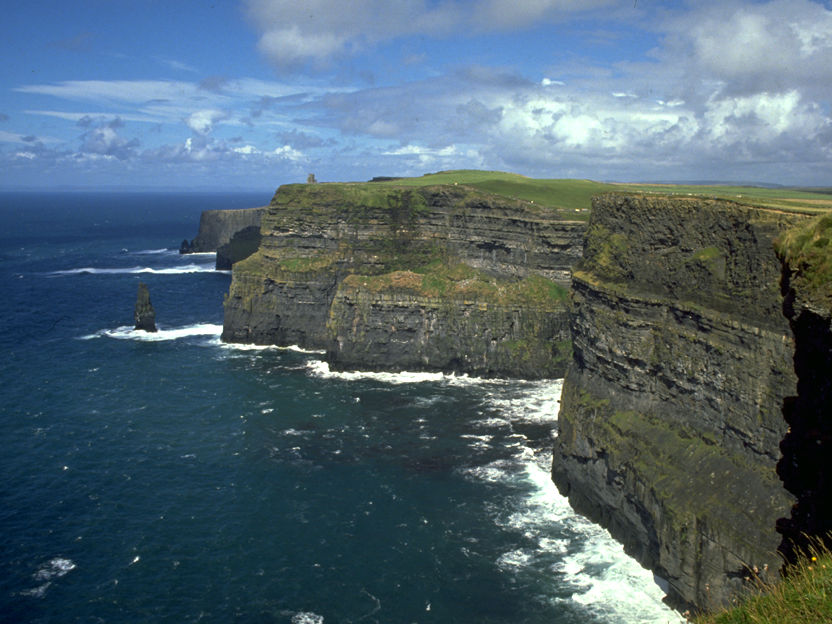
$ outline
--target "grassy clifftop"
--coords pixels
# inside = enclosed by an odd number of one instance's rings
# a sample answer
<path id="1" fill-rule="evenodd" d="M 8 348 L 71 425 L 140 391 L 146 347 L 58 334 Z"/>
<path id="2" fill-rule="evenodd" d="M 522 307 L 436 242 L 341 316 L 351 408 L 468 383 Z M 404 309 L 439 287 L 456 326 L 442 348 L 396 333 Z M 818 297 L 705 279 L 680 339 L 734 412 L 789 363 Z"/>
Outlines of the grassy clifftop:
<path id="1" fill-rule="evenodd" d="M 794 274 L 796 287 L 802 290 L 811 301 L 832 309 L 832 213 L 828 213 L 814 219 L 807 225 L 790 230 L 775 241 L 777 251 L 790 267 Z"/>
<path id="2" fill-rule="evenodd" d="M 832 188 L 806 189 L 785 187 L 769 188 L 739 185 L 691 184 L 607 183 L 590 180 L 562 179 L 537 179 L 506 172 L 469 170 L 453 170 L 429 174 L 420 177 L 387 179 L 373 184 L 383 186 L 409 186 L 413 187 L 444 184 L 464 185 L 488 193 L 530 201 L 546 206 L 572 210 L 587 211 L 590 207 L 592 196 L 602 193 L 617 192 L 701 197 L 729 199 L 739 203 L 814 214 L 832 210 Z"/>

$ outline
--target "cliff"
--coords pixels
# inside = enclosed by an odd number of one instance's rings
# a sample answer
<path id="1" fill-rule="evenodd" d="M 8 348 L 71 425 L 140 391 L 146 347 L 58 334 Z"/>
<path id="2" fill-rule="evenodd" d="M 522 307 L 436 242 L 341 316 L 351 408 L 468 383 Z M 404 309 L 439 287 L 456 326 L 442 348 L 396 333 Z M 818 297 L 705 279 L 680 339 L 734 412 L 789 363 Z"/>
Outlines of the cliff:
<path id="1" fill-rule="evenodd" d="M 263 217 L 266 211 L 266 207 L 257 207 L 259 208 L 223 210 L 207 210 L 202 212 L 197 236 L 189 242 L 185 239 L 180 249 L 180 253 L 193 253 L 216 252 L 218 248 L 229 243 L 234 235 L 246 228 L 253 227 L 259 228 Z"/>
<path id="2" fill-rule="evenodd" d="M 536 377 L 561 375 L 569 355 L 564 287 L 580 254 L 584 222 L 569 220 L 567 212 L 485 192 L 461 185 L 411 187 L 368 183 L 346 184 L 288 185 L 279 188 L 262 220 L 260 248 L 254 255 L 234 265 L 230 290 L 225 302 L 223 341 L 324 348 L 333 367 L 357 367 L 389 370 L 418 369 Z"/>
<path id="3" fill-rule="evenodd" d="M 787 515 L 794 500 L 775 472 L 787 426 L 781 410 L 785 399 L 796 394 L 792 332 L 782 310 L 781 263 L 774 250 L 774 239 L 807 218 L 715 200 L 605 195 L 595 199 L 585 242 L 584 259 L 574 273 L 571 329 L 575 353 L 565 378 L 552 473 L 554 481 L 576 509 L 608 528 L 628 552 L 668 582 L 671 599 L 705 608 L 723 604 L 741 591 L 744 580 L 758 572 L 764 578 L 779 568 L 777 521 Z"/>
<path id="4" fill-rule="evenodd" d="M 798 379 L 796 395 L 787 397 L 782 412 L 789 428 L 781 444 L 782 457 L 778 465 L 778 472 L 785 486 L 797 499 L 789 518 L 782 518 L 778 527 L 784 538 L 780 549 L 787 561 L 794 562 L 802 551 L 807 552 L 811 542 L 810 536 L 825 538 L 827 547 L 832 545 L 832 463 L 832 421 L 829 417 L 829 406 L 832 401 L 832 254 L 832 214 L 826 214 L 787 232 L 775 242 L 784 265 L 782 287 L 784 313 L 790 324 L 795 339 L 794 368 Z"/>

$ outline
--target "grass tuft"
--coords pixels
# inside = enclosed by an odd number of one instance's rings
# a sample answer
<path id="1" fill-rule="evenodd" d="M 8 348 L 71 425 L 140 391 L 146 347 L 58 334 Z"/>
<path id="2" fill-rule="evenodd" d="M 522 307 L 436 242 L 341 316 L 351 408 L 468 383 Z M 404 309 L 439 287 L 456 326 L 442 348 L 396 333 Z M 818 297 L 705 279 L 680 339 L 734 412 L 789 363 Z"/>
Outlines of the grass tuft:
<path id="1" fill-rule="evenodd" d="M 796 564 L 788 568 L 784 578 L 773 584 L 757 583 L 756 591 L 738 606 L 712 614 L 699 616 L 692 620 L 696 624 L 828 624 L 832 619 L 832 553 L 819 540 L 815 540 L 813 545 L 801 556 Z"/>

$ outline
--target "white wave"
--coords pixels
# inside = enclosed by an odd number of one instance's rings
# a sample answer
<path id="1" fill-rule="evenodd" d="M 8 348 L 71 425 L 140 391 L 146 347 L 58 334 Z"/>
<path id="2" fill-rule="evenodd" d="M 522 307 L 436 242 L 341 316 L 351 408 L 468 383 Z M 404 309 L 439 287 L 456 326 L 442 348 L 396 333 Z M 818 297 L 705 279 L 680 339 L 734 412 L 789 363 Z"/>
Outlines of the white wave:
<path id="1" fill-rule="evenodd" d="M 514 550 L 504 554 L 497 562 L 503 568 L 510 567 L 519 568 L 525 564 L 539 567 L 543 562 L 557 559 L 561 562 L 551 570 L 573 589 L 572 600 L 603 619 L 624 623 L 682 623 L 685 619 L 662 602 L 665 594 L 655 582 L 652 574 L 624 552 L 622 545 L 615 541 L 606 530 L 575 513 L 565 497 L 561 496 L 551 479 L 548 469 L 549 461 L 525 460 L 523 478 L 533 489 L 513 513 L 498 518 L 496 523 L 511 529 L 536 542 L 537 547 L 535 551 Z M 559 526 L 574 537 L 567 541 L 545 535 L 554 526 Z M 490 465 L 491 477 L 495 479 L 498 466 Z M 504 469 L 502 479 L 517 477 Z M 568 555 L 569 544 L 580 548 Z"/>
<path id="2" fill-rule="evenodd" d="M 218 340 L 216 344 L 224 348 L 237 351 L 266 351 L 270 350 L 283 351 L 291 351 L 306 354 L 314 354 L 319 355 L 325 353 L 325 351 L 317 350 L 304 349 L 296 345 L 283 346 L 273 345 L 264 345 L 248 343 L 243 343 L 223 342 Z"/>
<path id="3" fill-rule="evenodd" d="M 324 621 L 324 617 L 312 612 L 298 612 L 293 615 L 291 619 L 291 624 L 323 624 Z"/>
<path id="4" fill-rule="evenodd" d="M 154 249 L 140 250 L 132 252 L 128 252 L 132 255 L 179 255 L 178 250 L 164 248 Z"/>
<path id="5" fill-rule="evenodd" d="M 506 569 L 514 569 L 527 566 L 532 562 L 534 555 L 530 551 L 522 549 L 519 549 L 507 552 L 500 556 L 497 561 L 499 567 Z"/>
<path id="6" fill-rule="evenodd" d="M 685 620 L 662 602 L 665 593 L 654 581 L 652 573 L 628 556 L 606 530 L 575 513 L 567 499 L 559 493 L 550 476 L 551 451 L 535 451 L 521 434 L 511 445 L 504 439 L 503 448 L 511 449 L 511 455 L 482 465 L 463 468 L 462 472 L 467 478 L 486 483 L 497 483 L 525 487 L 527 491 L 509 503 L 487 510 L 497 526 L 516 535 L 522 541 L 496 559 L 495 564 L 506 574 L 521 576 L 525 574 L 558 575 L 552 581 L 552 587 L 565 585 L 572 590 L 571 601 L 601 620 L 622 623 L 680 623 Z M 552 424 L 556 423 L 563 380 L 517 382 L 510 388 L 485 388 L 485 410 L 482 418 L 474 422 L 475 428 L 487 430 L 463 434 L 466 439 L 484 443 L 487 436 L 476 436 L 513 423 Z"/>
<path id="7" fill-rule="evenodd" d="M 555 422 L 558 414 L 563 383 L 562 379 L 527 382 L 520 396 L 514 394 L 489 397 L 488 403 L 511 421 L 520 422 L 545 423 Z"/>
<path id="8" fill-rule="evenodd" d="M 54 580 L 62 577 L 77 567 L 75 563 L 69 559 L 60 557 L 56 557 L 39 567 L 32 577 L 35 581 L 42 583 L 34 588 L 21 591 L 20 595 L 29 597 L 42 598 Z"/>
<path id="9" fill-rule="evenodd" d="M 395 385 L 421 383 L 433 383 L 440 382 L 446 385 L 453 386 L 486 385 L 503 385 L 517 382 L 501 379 L 471 377 L 466 374 L 460 375 L 452 373 L 407 371 L 395 372 L 349 371 L 332 371 L 328 363 L 321 360 L 312 360 L 307 363 L 307 369 L 312 376 L 324 378 L 340 379 L 347 381 L 370 380 Z"/>
<path id="10" fill-rule="evenodd" d="M 40 567 L 32 577 L 36 580 L 49 580 L 62 577 L 77 567 L 75 563 L 69 559 L 60 557 L 56 557 Z"/>
<path id="11" fill-rule="evenodd" d="M 195 336 L 204 336 L 219 337 L 222 332 L 223 326 L 218 324 L 203 323 L 183 327 L 168 329 L 161 328 L 156 332 L 148 332 L 141 330 L 137 330 L 130 326 L 122 326 L 115 329 L 105 329 L 92 334 L 80 337 L 86 340 L 104 337 L 117 339 L 142 341 L 151 342 L 175 340 Z"/>
<path id="12" fill-rule="evenodd" d="M 210 264 L 194 264 L 190 264 L 173 267 L 158 268 L 137 266 L 118 268 L 106 268 L 82 267 L 73 269 L 54 271 L 49 275 L 76 275 L 89 274 L 93 275 L 104 274 L 146 274 L 169 275 L 209 272 L 217 272 L 214 265 Z"/>

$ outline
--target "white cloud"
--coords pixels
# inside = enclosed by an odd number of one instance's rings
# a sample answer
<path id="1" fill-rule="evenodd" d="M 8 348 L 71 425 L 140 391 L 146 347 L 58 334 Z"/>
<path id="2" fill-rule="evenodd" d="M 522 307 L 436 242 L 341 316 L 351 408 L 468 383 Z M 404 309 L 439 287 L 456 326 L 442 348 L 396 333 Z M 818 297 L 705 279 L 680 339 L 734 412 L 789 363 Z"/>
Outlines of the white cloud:
<path id="1" fill-rule="evenodd" d="M 194 112 L 187 118 L 186 122 L 189 128 L 200 134 L 208 134 L 213 130 L 215 123 L 228 117 L 227 113 L 219 110 L 211 109 L 204 110 L 199 110 Z"/>
<path id="2" fill-rule="evenodd" d="M 832 12 L 820 3 L 807 0 L 776 0 L 760 3 L 729 1 L 706 5 L 680 15 L 664 24 L 668 55 L 662 59 L 666 62 L 676 61 L 683 64 L 689 80 L 716 80 L 727 93 L 739 95 L 758 92 L 784 92 L 799 86 L 822 91 L 827 98 L 832 92 Z"/>
<path id="3" fill-rule="evenodd" d="M 272 152 L 275 156 L 292 161 L 300 161 L 305 160 L 304 155 L 299 151 L 295 149 L 288 145 L 286 145 L 277 148 Z"/>
<path id="4" fill-rule="evenodd" d="M 232 151 L 238 154 L 249 155 L 259 154 L 260 152 L 258 149 L 251 145 L 246 145 L 242 147 L 235 148 L 234 147 Z"/>

